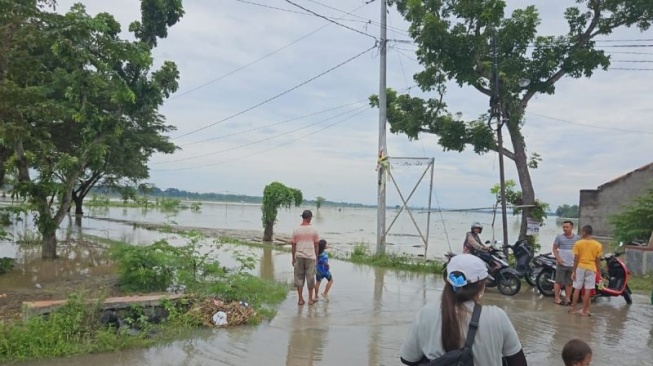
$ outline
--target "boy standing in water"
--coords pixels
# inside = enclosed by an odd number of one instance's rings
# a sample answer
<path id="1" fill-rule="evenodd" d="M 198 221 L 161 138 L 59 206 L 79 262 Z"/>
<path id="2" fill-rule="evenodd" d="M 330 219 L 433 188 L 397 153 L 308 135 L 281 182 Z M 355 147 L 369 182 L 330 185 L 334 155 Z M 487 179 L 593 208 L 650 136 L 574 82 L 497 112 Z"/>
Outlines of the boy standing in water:
<path id="1" fill-rule="evenodd" d="M 316 269 L 316 282 L 314 292 L 314 298 L 318 299 L 319 290 L 322 278 L 328 280 L 325 290 L 321 295 L 329 302 L 329 298 L 328 294 L 333 283 L 333 279 L 330 271 L 330 267 L 328 261 L 328 254 L 325 250 L 327 247 L 327 241 L 323 239 L 319 240 L 318 247 L 318 255 Z"/>
<path id="2" fill-rule="evenodd" d="M 562 351 L 562 356 L 565 366 L 590 366 L 592 361 L 592 353 L 591 349 L 588 344 L 581 340 L 577 339 L 573 339 L 566 343 Z"/>
<path id="3" fill-rule="evenodd" d="M 599 273 L 601 266 L 602 244 L 592 238 L 593 228 L 589 225 L 584 225 L 581 231 L 582 235 L 582 239 L 576 242 L 573 247 L 574 259 L 574 264 L 572 272 L 572 276 L 574 292 L 573 297 L 572 307 L 569 313 L 579 315 L 590 316 L 591 291 L 595 289 L 596 279 L 596 274 Z M 582 298 L 583 306 L 582 311 L 577 314 L 575 310 L 580 297 L 581 291 L 583 292 Z"/>

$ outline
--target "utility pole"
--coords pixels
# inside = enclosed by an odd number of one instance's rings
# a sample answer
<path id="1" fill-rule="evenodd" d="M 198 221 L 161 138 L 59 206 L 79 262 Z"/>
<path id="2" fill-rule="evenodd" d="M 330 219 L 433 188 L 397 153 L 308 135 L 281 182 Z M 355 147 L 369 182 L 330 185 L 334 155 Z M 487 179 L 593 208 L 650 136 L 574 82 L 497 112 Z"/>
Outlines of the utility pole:
<path id="1" fill-rule="evenodd" d="M 380 34 L 380 67 L 379 90 L 379 128 L 378 153 L 379 157 L 378 172 L 377 232 L 377 245 L 376 254 L 384 254 L 386 247 L 385 233 L 386 229 L 386 172 L 385 165 L 380 159 L 387 158 L 386 133 L 387 107 L 386 89 L 387 49 L 387 0 L 380 0 L 381 5 Z"/>
<path id="2" fill-rule="evenodd" d="M 496 29 L 492 36 L 493 65 L 492 69 L 493 75 L 493 94 L 491 99 L 492 115 L 497 118 L 497 138 L 499 159 L 500 181 L 500 188 L 502 216 L 503 245 L 509 245 L 508 238 L 507 216 L 505 186 L 504 161 L 503 147 L 502 130 L 504 122 L 502 116 L 502 108 L 501 103 L 498 64 L 497 37 Z M 504 247 L 504 253 L 508 256 L 508 249 Z"/>

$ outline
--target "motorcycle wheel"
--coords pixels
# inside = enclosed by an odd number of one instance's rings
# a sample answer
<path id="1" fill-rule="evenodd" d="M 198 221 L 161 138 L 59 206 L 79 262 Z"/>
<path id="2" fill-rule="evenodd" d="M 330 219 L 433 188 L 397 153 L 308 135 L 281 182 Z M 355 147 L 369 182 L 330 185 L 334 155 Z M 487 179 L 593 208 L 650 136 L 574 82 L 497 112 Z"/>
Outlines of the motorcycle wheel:
<path id="1" fill-rule="evenodd" d="M 632 300 L 630 288 L 627 285 L 625 289 L 622 294 L 627 304 L 632 304 Z"/>
<path id="2" fill-rule="evenodd" d="M 509 272 L 498 272 L 496 280 L 497 284 L 497 288 L 502 295 L 510 296 L 514 296 L 520 291 L 521 287 L 521 282 L 518 276 L 513 273 Z"/>
<path id="3" fill-rule="evenodd" d="M 526 274 L 525 277 L 526 282 L 531 286 L 535 288 L 536 284 L 537 275 L 535 275 L 532 267 L 529 267 L 529 269 Z"/>
<path id="4" fill-rule="evenodd" d="M 536 281 L 536 285 L 540 293 L 544 296 L 550 297 L 554 296 L 554 286 L 553 281 L 555 274 L 554 270 L 544 269 L 538 275 Z"/>

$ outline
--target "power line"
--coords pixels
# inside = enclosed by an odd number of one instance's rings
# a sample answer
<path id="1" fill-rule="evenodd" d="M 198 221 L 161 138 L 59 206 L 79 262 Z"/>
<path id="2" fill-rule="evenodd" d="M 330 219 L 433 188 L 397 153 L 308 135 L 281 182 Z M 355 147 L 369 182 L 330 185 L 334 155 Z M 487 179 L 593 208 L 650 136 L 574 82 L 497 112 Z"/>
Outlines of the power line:
<path id="1" fill-rule="evenodd" d="M 653 68 L 609 68 L 609 70 L 614 70 L 631 71 L 653 71 Z"/>
<path id="2" fill-rule="evenodd" d="M 258 3 L 245 0 L 235 0 L 238 2 L 244 3 L 260 7 L 277 10 L 286 12 L 290 13 L 306 15 L 310 15 L 310 14 L 303 12 L 287 9 L 277 7 Z"/>
<path id="3" fill-rule="evenodd" d="M 374 36 L 343 24 L 337 22 L 327 17 L 317 13 L 313 11 L 295 3 L 289 0 L 285 0 L 286 2 L 303 10 L 314 15 L 315 16 L 326 20 L 330 22 L 339 26 L 360 34 L 371 38 L 378 42 L 378 39 Z"/>
<path id="4" fill-rule="evenodd" d="M 257 63 L 274 55 L 284 50 L 305 39 L 327 27 L 332 24 L 328 23 L 320 27 L 289 43 L 284 46 L 269 53 L 259 58 L 220 76 L 198 86 L 183 92 L 173 95 L 168 101 L 175 99 L 193 92 L 197 90 L 219 81 Z M 260 5 L 264 7 L 270 7 L 265 5 L 243 0 L 236 0 L 238 1 L 251 4 Z M 348 12 L 347 15 L 348 15 L 358 10 L 367 5 L 366 3 Z"/>
<path id="5" fill-rule="evenodd" d="M 631 130 L 609 127 L 597 126 L 586 124 L 575 122 L 568 120 L 539 114 L 530 112 L 527 112 L 528 114 L 539 117 L 557 121 L 586 127 L 598 129 L 613 131 L 641 134 L 648 134 L 653 135 L 653 132 L 647 131 L 643 131 Z"/>
<path id="6" fill-rule="evenodd" d="M 331 68 L 299 84 L 276 95 L 265 100 L 246 109 L 229 116 L 218 121 L 183 134 L 173 138 L 173 140 L 193 134 L 232 119 L 246 113 L 259 107 L 293 91 L 325 75 L 333 71 L 362 56 L 377 47 L 377 43 L 375 45 L 342 62 Z"/>
<path id="7" fill-rule="evenodd" d="M 308 1 L 322 6 L 329 9 L 337 11 L 343 13 L 345 13 L 345 11 L 334 7 L 329 5 L 324 4 L 320 2 L 313 0 L 306 0 Z M 378 22 L 358 15 L 352 14 L 351 16 L 358 18 L 368 23 L 373 24 L 380 27 L 382 25 Z M 388 25 L 386 27 L 391 30 L 409 35 L 410 33 L 406 30 Z"/>
<path id="8" fill-rule="evenodd" d="M 256 127 L 249 129 L 236 132 L 207 139 L 194 142 L 188 144 L 182 145 L 182 148 L 185 147 L 207 142 L 221 139 L 241 134 L 258 130 L 275 126 L 299 120 L 321 114 L 340 109 L 367 101 L 366 99 L 346 104 L 345 104 L 304 115 L 295 117 L 281 121 Z"/>
<path id="9" fill-rule="evenodd" d="M 152 165 L 159 164 L 175 163 L 185 161 L 192 160 L 198 158 L 219 154 L 227 152 L 268 141 L 276 138 L 285 136 L 298 131 L 329 121 L 347 114 L 350 114 L 351 112 L 360 110 L 361 108 L 368 109 L 370 106 L 359 106 L 359 107 L 319 121 L 314 123 L 275 135 L 265 137 L 265 138 L 251 142 L 245 144 L 232 147 L 217 151 L 207 153 L 174 160 L 162 161 L 163 162 L 152 163 Z"/>
<path id="10" fill-rule="evenodd" d="M 335 126 L 351 119 L 370 109 L 370 106 L 348 117 L 333 123 L 311 132 L 304 135 L 298 137 L 287 142 L 277 145 L 267 149 L 262 150 L 252 154 L 243 156 L 236 158 L 213 163 L 207 164 L 191 167 L 177 168 L 173 169 L 164 169 L 158 170 L 154 169 L 150 171 L 175 171 L 190 170 L 214 166 L 226 163 L 248 158 L 254 156 L 279 148 L 285 146 L 302 139 Z"/>

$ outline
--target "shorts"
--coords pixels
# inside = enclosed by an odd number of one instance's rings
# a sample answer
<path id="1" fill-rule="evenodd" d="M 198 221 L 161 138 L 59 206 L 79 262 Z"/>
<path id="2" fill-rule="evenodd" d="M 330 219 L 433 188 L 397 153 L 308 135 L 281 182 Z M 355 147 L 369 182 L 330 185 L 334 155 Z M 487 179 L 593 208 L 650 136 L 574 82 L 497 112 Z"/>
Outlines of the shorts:
<path id="1" fill-rule="evenodd" d="M 571 285 L 573 284 L 572 277 L 572 272 L 573 268 L 572 267 L 557 265 L 556 268 L 555 283 L 563 285 Z"/>
<path id="2" fill-rule="evenodd" d="M 577 268 L 575 281 L 573 281 L 573 288 L 579 290 L 583 289 L 590 290 L 594 290 L 596 283 L 596 272 L 587 269 Z"/>
<path id="3" fill-rule="evenodd" d="M 322 279 L 327 279 L 325 280 L 330 281 L 332 280 L 332 276 L 330 272 L 331 271 L 325 273 L 321 273 L 317 272 L 316 275 L 316 282 L 320 283 Z"/>
<path id="4" fill-rule="evenodd" d="M 315 276 L 316 260 L 308 258 L 296 258 L 295 261 L 294 272 L 294 276 L 295 286 L 299 288 L 303 288 L 306 280 L 309 289 L 314 288 L 315 284 Z"/>

